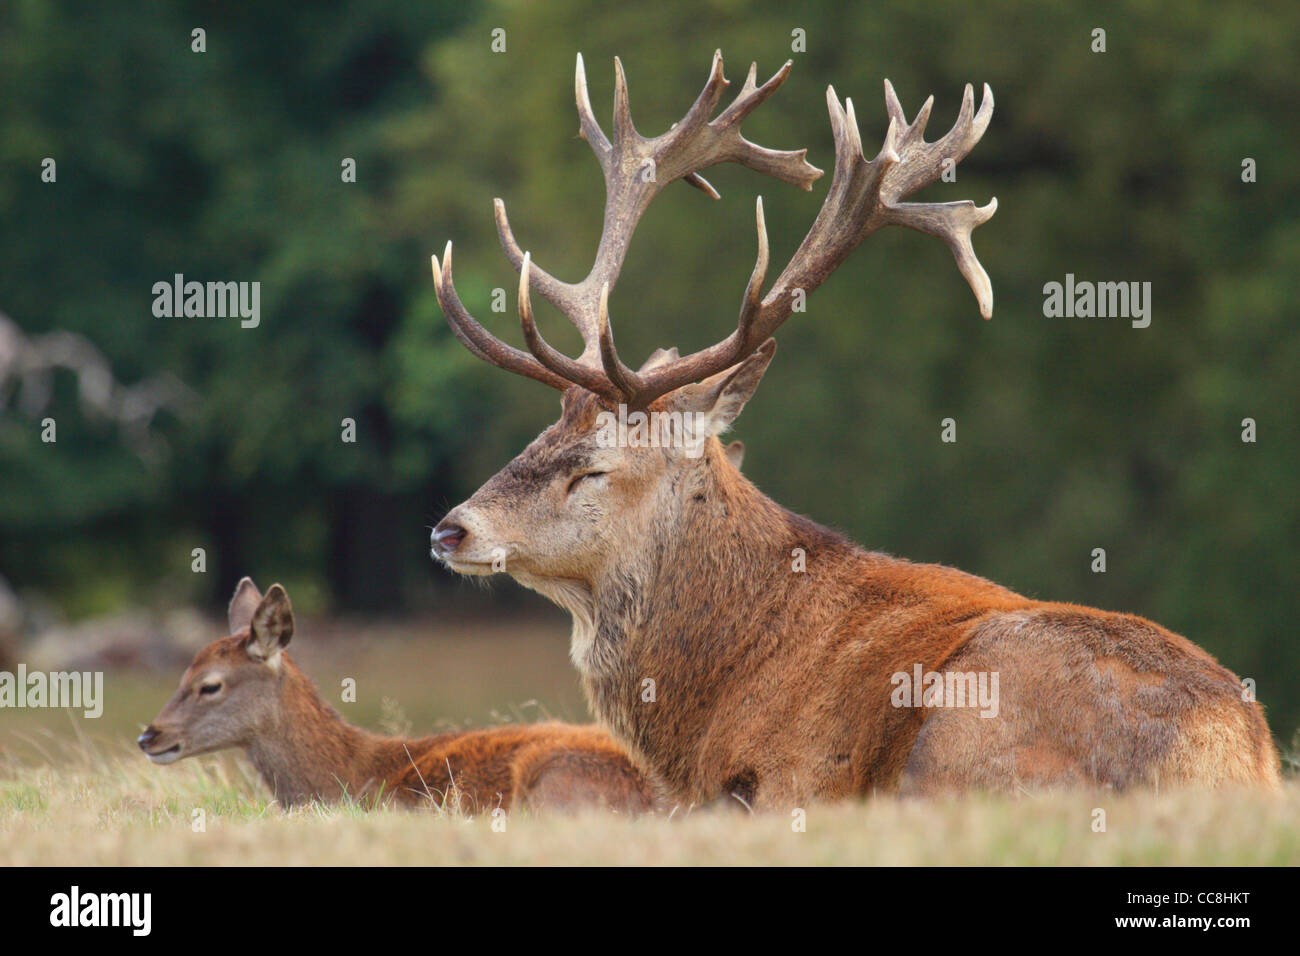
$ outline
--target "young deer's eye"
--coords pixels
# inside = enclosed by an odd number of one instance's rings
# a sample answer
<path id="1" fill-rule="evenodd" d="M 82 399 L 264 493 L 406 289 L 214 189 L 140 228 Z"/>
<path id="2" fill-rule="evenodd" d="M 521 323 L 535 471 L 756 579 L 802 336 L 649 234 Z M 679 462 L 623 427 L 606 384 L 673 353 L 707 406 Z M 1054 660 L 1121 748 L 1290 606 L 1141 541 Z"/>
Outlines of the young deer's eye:
<path id="1" fill-rule="evenodd" d="M 593 471 L 574 476 L 569 483 L 566 493 L 570 494 L 585 480 L 606 476 L 607 472 L 601 471 Z"/>
<path id="2" fill-rule="evenodd" d="M 223 685 L 220 681 L 201 684 L 199 691 L 200 695 L 206 696 L 215 694 L 221 690 Z"/>

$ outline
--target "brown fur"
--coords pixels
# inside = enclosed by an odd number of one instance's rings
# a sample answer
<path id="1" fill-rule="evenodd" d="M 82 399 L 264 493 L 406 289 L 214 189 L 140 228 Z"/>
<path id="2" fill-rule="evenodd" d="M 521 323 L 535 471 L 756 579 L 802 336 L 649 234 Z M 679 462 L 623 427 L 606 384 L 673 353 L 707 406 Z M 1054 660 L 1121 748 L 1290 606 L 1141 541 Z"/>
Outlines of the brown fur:
<path id="1" fill-rule="evenodd" d="M 765 498 L 732 464 L 714 436 L 701 459 L 655 448 L 597 449 L 591 436 L 603 401 L 575 387 L 565 394 L 563 417 L 439 526 L 466 532 L 455 551 L 436 555 L 461 573 L 487 573 L 486 556 L 496 546 L 508 552 L 506 572 L 570 610 L 575 619 L 572 655 L 597 718 L 683 802 L 704 802 L 732 792 L 754 806 L 785 809 L 813 798 L 844 798 L 884 790 L 923 793 L 952 789 L 1052 786 L 1278 785 L 1279 761 L 1259 705 L 1244 701 L 1239 680 L 1193 643 L 1139 617 L 1031 599 L 947 566 L 917 564 L 868 551 Z M 999 716 L 983 719 L 975 709 L 895 707 L 890 677 L 920 664 L 925 671 L 999 672 Z M 747 359 L 714 407 L 716 434 L 738 414 L 772 355 Z M 714 384 L 702 383 L 661 399 L 656 407 L 692 407 Z M 568 490 L 575 475 L 595 466 L 608 475 Z M 794 571 L 796 548 L 806 554 L 806 571 Z M 643 697 L 647 679 L 655 683 L 653 702 Z"/>
<path id="2" fill-rule="evenodd" d="M 288 637 L 258 635 L 263 622 L 292 631 L 292 614 L 287 601 L 273 602 L 276 585 L 243 626 L 202 648 L 181 679 L 180 689 L 142 736 L 140 744 L 152 757 L 170 760 L 232 747 L 241 747 L 279 802 L 286 807 L 314 800 L 333 802 L 345 797 L 419 805 L 431 802 L 475 813 L 526 806 L 531 810 L 573 810 L 598 807 L 634 814 L 652 809 L 654 798 L 650 785 L 609 735 L 597 727 L 550 723 L 505 726 L 411 739 L 383 736 L 351 725 L 321 697 L 314 684 L 282 648 Z M 232 624 L 239 624 L 241 596 L 246 593 L 243 584 L 232 605 Z M 199 689 L 219 683 L 222 690 L 208 698 Z"/>

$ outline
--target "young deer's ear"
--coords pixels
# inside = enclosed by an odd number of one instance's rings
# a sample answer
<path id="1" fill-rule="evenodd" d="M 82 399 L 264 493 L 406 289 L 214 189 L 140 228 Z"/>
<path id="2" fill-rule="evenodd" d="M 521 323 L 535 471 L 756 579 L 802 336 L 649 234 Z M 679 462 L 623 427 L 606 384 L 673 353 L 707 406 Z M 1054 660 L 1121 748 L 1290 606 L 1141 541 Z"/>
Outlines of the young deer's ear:
<path id="1" fill-rule="evenodd" d="M 733 441 L 724 447 L 724 453 L 727 459 L 734 468 L 740 470 L 742 465 L 744 454 L 744 444 L 740 441 Z"/>
<path id="2" fill-rule="evenodd" d="M 246 576 L 240 580 L 228 607 L 228 618 L 229 634 L 237 633 L 250 624 L 254 613 L 262 599 L 262 595 L 252 580 Z"/>
<path id="3" fill-rule="evenodd" d="M 272 585 L 253 613 L 251 624 L 251 634 L 245 649 L 252 659 L 262 661 L 273 661 L 282 649 L 289 644 L 294 628 L 293 612 L 288 596 L 283 587 L 277 583 Z"/>
<path id="4" fill-rule="evenodd" d="M 677 390 L 672 399 L 673 409 L 696 415 L 694 436 L 698 439 L 721 434 L 732 424 L 755 391 L 776 351 L 775 339 L 768 339 L 759 349 L 737 365 L 716 374 L 696 384 L 685 386 Z"/>

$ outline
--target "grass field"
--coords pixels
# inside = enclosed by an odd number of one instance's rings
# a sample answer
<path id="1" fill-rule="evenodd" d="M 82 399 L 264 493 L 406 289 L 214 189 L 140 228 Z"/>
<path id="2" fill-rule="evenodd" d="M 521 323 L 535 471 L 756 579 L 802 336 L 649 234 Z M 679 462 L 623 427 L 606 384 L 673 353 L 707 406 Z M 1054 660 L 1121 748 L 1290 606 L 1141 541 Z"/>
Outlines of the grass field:
<path id="1" fill-rule="evenodd" d="M 8 767 L 0 778 L 0 865 L 370 864 L 709 864 L 854 865 L 945 864 L 1294 865 L 1300 862 L 1300 785 L 1291 782 L 1280 797 L 1235 793 L 1184 793 L 1112 795 L 1065 794 L 920 802 L 881 797 L 866 802 L 808 807 L 806 832 L 795 832 L 789 817 L 714 810 L 682 817 L 631 820 L 603 814 L 572 818 L 514 815 L 499 832 L 488 817 L 461 817 L 435 809 L 400 811 L 313 807 L 282 813 L 235 758 L 216 758 L 157 769 L 128 753 L 84 746 L 59 766 Z M 1094 810 L 1106 810 L 1106 832 L 1093 832 Z M 205 828 L 195 833 L 194 810 L 204 811 Z"/>
<path id="2" fill-rule="evenodd" d="M 797 832 L 785 815 L 750 816 L 740 809 L 631 820 L 603 814 L 571 818 L 513 815 L 499 832 L 488 817 L 462 817 L 433 808 L 411 811 L 313 807 L 282 813 L 240 755 L 228 754 L 159 767 L 148 763 L 130 743 L 175 688 L 176 675 L 109 672 L 104 717 L 88 722 L 59 711 L 7 712 L 0 727 L 0 865 L 335 864 L 744 864 L 1300 865 L 1300 781 L 1290 780 L 1279 797 L 1250 793 L 1026 794 L 1015 797 L 976 796 L 935 802 L 905 801 L 885 796 L 860 802 L 806 808 L 806 832 Z M 351 720 L 370 727 L 421 732 L 452 726 L 548 716 L 587 720 L 567 653 L 566 621 L 422 626 L 419 641 L 404 627 L 309 626 L 291 650 L 329 697 L 346 675 L 357 679 L 358 702 L 340 708 Z M 1097 809 L 1105 811 L 1105 832 L 1094 831 Z M 203 830 L 194 827 L 195 810 L 203 811 Z"/>

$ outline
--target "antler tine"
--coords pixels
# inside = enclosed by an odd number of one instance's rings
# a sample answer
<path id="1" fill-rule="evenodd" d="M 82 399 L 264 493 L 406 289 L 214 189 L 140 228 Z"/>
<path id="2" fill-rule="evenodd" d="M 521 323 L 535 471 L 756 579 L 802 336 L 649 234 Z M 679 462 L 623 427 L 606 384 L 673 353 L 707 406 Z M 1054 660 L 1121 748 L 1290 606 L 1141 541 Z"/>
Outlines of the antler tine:
<path id="1" fill-rule="evenodd" d="M 436 294 L 440 305 L 456 338 L 478 357 L 508 371 L 517 373 L 562 390 L 568 387 L 569 381 L 544 366 L 533 357 L 500 341 L 480 325 L 465 308 L 455 289 L 452 271 L 452 243 L 448 241 L 441 266 L 436 255 L 430 257 Z"/>
<path id="2" fill-rule="evenodd" d="M 714 54 L 710 75 L 697 99 L 685 116 L 674 128 L 678 126 L 689 128 L 706 121 L 716 108 L 724 91 L 730 84 L 723 74 L 723 63 L 721 50 L 717 49 Z M 683 178 L 685 182 L 704 192 L 712 199 L 720 199 L 720 194 L 700 173 L 691 173 Z"/>
<path id="3" fill-rule="evenodd" d="M 901 144 L 908 145 L 917 141 L 923 142 L 923 135 L 930 116 L 934 100 L 933 94 L 929 96 L 918 112 L 916 119 L 910 125 L 907 121 L 893 86 L 889 80 L 885 78 L 884 83 L 887 112 L 891 121 L 904 131 Z"/>
<path id="4" fill-rule="evenodd" d="M 756 201 L 756 227 L 758 244 L 757 249 L 756 262 L 747 286 L 738 325 L 738 332 L 742 341 L 748 339 L 752 325 L 761 304 L 762 288 L 769 264 L 770 252 L 762 200 L 760 195 Z"/>
<path id="5" fill-rule="evenodd" d="M 580 133 L 591 145 L 602 168 L 606 168 L 611 147 L 609 142 L 594 115 L 589 96 L 582 54 L 578 53 L 576 58 L 575 77 L 575 100 L 580 123 Z"/>
<path id="6" fill-rule="evenodd" d="M 993 307 L 993 290 L 991 280 L 973 250 L 971 234 L 974 228 L 988 221 L 997 210 L 997 200 L 994 196 L 986 206 L 980 207 L 968 200 L 945 203 L 907 203 L 895 208 L 890 215 L 890 223 L 905 226 L 944 240 L 950 247 L 959 270 L 976 296 L 981 315 L 986 320 L 991 318 Z"/>
<path id="7" fill-rule="evenodd" d="M 603 368 L 610 382 L 618 389 L 629 404 L 635 404 L 644 390 L 644 386 L 639 376 L 624 365 L 618 356 L 614 341 L 608 313 L 608 301 L 609 287 L 607 282 L 601 288 L 598 312 L 599 346 Z"/>
<path id="8" fill-rule="evenodd" d="M 733 103 L 711 123 L 716 127 L 722 128 L 738 125 L 773 94 L 786 80 L 792 68 L 793 60 L 787 60 L 777 72 L 760 87 L 756 83 L 757 71 L 757 63 L 752 61 L 745 82 Z"/>
<path id="9" fill-rule="evenodd" d="M 541 364 L 568 383 L 577 384 L 591 391 L 609 397 L 612 391 L 609 387 L 609 382 L 602 378 L 597 370 L 573 360 L 549 345 L 542 336 L 535 323 L 530 296 L 530 253 L 525 252 L 521 263 L 517 305 L 523 334 L 528 348 Z"/>
<path id="10" fill-rule="evenodd" d="M 533 263 L 530 270 L 531 286 L 544 298 L 567 314 L 580 314 L 573 286 L 555 278 L 545 270 Z M 516 241 L 509 223 L 503 200 L 497 197 L 494 201 L 494 213 L 500 242 L 510 264 L 517 271 L 521 271 L 526 254 Z"/>
<path id="11" fill-rule="evenodd" d="M 615 55 L 615 88 L 613 114 L 613 130 L 615 149 L 624 142 L 639 137 L 631 118 L 626 77 L 620 58 Z"/>
<path id="12" fill-rule="evenodd" d="M 843 125 L 847 149 L 851 159 L 864 160 L 863 148 L 852 99 L 846 96 L 844 108 L 844 120 Z M 891 119 L 889 130 L 886 136 L 886 144 L 891 146 L 894 135 L 895 125 Z"/>
<path id="13" fill-rule="evenodd" d="M 714 53 L 709 77 L 696 100 L 683 118 L 677 125 L 687 128 L 691 128 L 708 121 L 721 99 L 723 93 L 730 83 L 724 76 L 722 52 L 718 48 Z"/>

